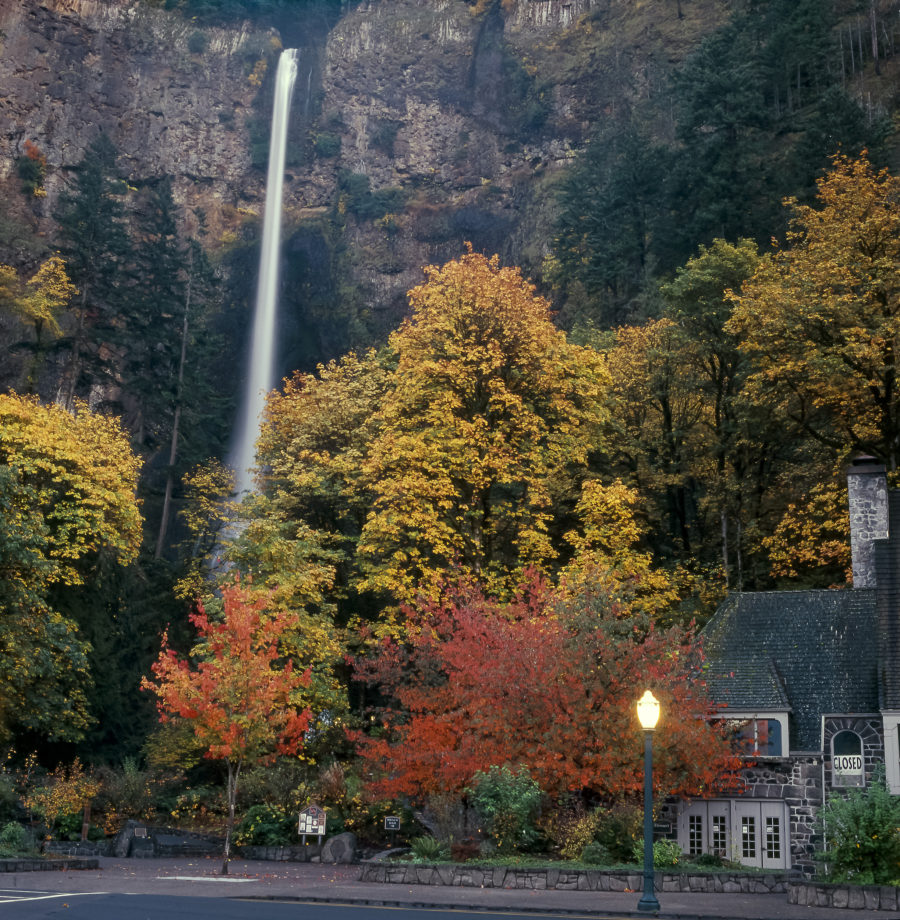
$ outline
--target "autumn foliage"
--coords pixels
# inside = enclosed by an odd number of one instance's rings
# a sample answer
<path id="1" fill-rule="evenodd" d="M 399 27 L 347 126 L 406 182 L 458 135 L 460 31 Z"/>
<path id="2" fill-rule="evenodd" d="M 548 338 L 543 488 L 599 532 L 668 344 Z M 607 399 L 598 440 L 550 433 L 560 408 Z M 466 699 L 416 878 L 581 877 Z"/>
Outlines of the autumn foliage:
<path id="1" fill-rule="evenodd" d="M 832 170 L 819 180 L 816 206 L 806 206 L 790 199 L 786 203 L 794 213 L 785 245 L 763 261 L 735 299 L 735 311 L 728 328 L 743 337 L 741 346 L 758 365 L 749 383 L 761 397 L 776 398 L 783 414 L 827 445 L 864 451 L 884 459 L 893 470 L 900 464 L 900 394 L 896 372 L 896 343 L 900 325 L 900 179 L 885 170 L 875 170 L 864 155 L 856 159 L 835 156 Z"/>
<path id="2" fill-rule="evenodd" d="M 229 821 L 225 856 L 227 864 L 238 780 L 243 764 L 271 761 L 278 754 L 296 753 L 302 745 L 311 714 L 298 705 L 298 693 L 311 682 L 309 672 L 295 670 L 291 661 L 280 661 L 279 643 L 285 633 L 296 626 L 296 617 L 286 612 L 267 613 L 269 598 L 236 581 L 222 590 L 222 616 L 209 616 L 200 604 L 191 619 L 200 636 L 193 662 L 179 657 L 163 636 L 163 647 L 152 669 L 156 680 L 145 679 L 141 685 L 157 695 L 161 722 L 176 717 L 188 721 L 207 758 L 225 761 L 228 774 Z"/>
<path id="3" fill-rule="evenodd" d="M 378 778 L 376 785 L 383 794 L 420 796 L 435 792 L 464 789 L 476 772 L 497 765 L 525 766 L 545 791 L 556 794 L 574 790 L 609 799 L 638 793 L 642 783 L 641 736 L 635 713 L 635 701 L 648 686 L 662 702 L 663 717 L 659 727 L 655 779 L 658 789 L 668 794 L 707 794 L 732 782 L 739 765 L 720 729 L 703 718 L 710 711 L 700 676 L 703 656 L 687 631 L 655 629 L 648 618 L 628 616 L 612 598 L 584 590 L 569 596 L 536 578 L 508 604 L 498 604 L 465 582 L 449 587 L 442 602 L 427 602 L 407 611 L 409 631 L 406 643 L 384 638 L 373 656 L 356 662 L 357 677 L 380 688 L 390 701 L 376 718 L 379 730 L 357 739 L 361 755 Z"/>
<path id="4" fill-rule="evenodd" d="M 498 256 L 490 259 L 470 250 L 442 267 L 426 267 L 426 282 L 408 292 L 413 315 L 389 338 L 397 359 L 392 391 L 377 416 L 378 434 L 361 469 L 375 497 L 360 536 L 358 550 L 368 587 L 407 602 L 432 589 L 450 567 L 457 566 L 494 593 L 505 594 L 526 568 L 548 566 L 558 553 L 551 531 L 557 504 L 569 498 L 585 474 L 589 452 L 602 443 L 608 373 L 597 352 L 571 344 L 552 322 L 549 304 L 515 268 L 500 267 Z"/>
<path id="5" fill-rule="evenodd" d="M 211 618 L 200 604 L 190 618 L 199 635 L 196 666 L 177 655 L 164 635 L 162 652 L 152 669 L 157 681 L 144 680 L 144 687 L 156 693 L 162 722 L 176 716 L 189 721 L 208 758 L 230 760 L 261 759 L 297 748 L 308 723 L 308 712 L 297 712 L 292 705 L 292 695 L 309 681 L 309 674 L 294 672 L 291 661 L 279 665 L 278 641 L 294 623 L 291 614 L 266 615 L 267 597 L 254 595 L 248 587 L 236 582 L 222 591 L 223 616 Z"/>

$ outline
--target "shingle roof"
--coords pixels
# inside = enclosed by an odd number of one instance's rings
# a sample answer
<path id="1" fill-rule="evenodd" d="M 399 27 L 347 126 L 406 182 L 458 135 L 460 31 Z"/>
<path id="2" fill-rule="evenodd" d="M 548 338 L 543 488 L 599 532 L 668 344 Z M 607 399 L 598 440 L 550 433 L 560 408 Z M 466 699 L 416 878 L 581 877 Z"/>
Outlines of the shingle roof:
<path id="1" fill-rule="evenodd" d="M 703 670 L 710 696 L 720 705 L 734 711 L 758 710 L 763 711 L 790 711 L 791 707 L 783 683 L 779 677 L 773 661 L 766 657 L 750 658 L 738 653 L 733 657 L 719 657 Z"/>
<path id="2" fill-rule="evenodd" d="M 874 547 L 877 582 L 878 638 L 879 672 L 881 688 L 881 708 L 889 710 L 900 710 L 900 609 L 900 520 L 900 492 L 892 490 L 888 494 L 890 539 L 875 541 Z"/>
<path id="3" fill-rule="evenodd" d="M 820 731 L 821 713 L 859 713 L 879 710 L 877 675 L 878 642 L 875 591 L 866 589 L 740 593 L 729 596 L 703 631 L 712 698 L 733 708 L 782 709 L 789 707 L 793 714 L 790 745 L 792 750 L 818 750 L 821 745 Z M 759 702 L 753 703 L 753 693 L 760 693 Z M 769 705 L 781 699 L 782 706 Z M 723 677 L 734 671 L 735 678 Z"/>

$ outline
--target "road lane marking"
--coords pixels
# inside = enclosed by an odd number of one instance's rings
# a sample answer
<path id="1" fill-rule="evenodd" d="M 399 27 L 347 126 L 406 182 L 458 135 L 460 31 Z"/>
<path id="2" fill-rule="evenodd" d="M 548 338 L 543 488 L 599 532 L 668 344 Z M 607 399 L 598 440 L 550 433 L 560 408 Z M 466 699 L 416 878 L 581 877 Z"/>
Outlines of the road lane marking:
<path id="1" fill-rule="evenodd" d="M 61 898 L 68 898 L 81 896 L 104 895 L 108 892 L 55 893 L 21 892 L 22 896 L 10 896 L 5 893 L 12 891 L 7 889 L 5 890 L 0 890 L 0 903 L 8 903 L 26 901 L 34 901 Z"/>
<path id="2" fill-rule="evenodd" d="M 201 877 L 181 876 L 156 876 L 157 880 L 181 880 L 190 881 L 213 882 L 226 882 L 241 883 L 258 881 L 257 879 L 243 878 L 238 878 L 226 876 L 205 876 Z"/>

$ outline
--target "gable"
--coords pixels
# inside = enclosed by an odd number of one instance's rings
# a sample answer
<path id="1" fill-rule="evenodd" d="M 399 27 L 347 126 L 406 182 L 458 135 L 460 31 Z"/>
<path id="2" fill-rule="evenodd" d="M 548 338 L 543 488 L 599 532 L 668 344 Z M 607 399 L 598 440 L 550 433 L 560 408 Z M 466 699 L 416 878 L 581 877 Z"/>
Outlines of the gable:
<path id="1" fill-rule="evenodd" d="M 726 600 L 702 632 L 708 664 L 708 683 L 713 701 L 734 708 L 789 709 L 793 715 L 791 749 L 811 751 L 819 749 L 822 713 L 871 712 L 879 709 L 877 674 L 878 643 L 875 591 L 866 589 L 737 593 Z"/>

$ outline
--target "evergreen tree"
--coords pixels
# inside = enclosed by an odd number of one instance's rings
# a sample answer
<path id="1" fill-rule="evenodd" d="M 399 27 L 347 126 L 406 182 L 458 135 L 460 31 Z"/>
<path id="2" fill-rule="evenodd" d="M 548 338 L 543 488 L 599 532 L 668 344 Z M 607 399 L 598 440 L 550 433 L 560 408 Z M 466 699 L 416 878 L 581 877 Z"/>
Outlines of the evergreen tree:
<path id="1" fill-rule="evenodd" d="M 618 125 L 603 131 L 591 142 L 579 164 L 563 184 L 559 200 L 560 214 L 556 229 L 554 283 L 564 287 L 570 296 L 570 302 L 565 312 L 567 325 L 588 324 L 607 328 L 624 321 L 639 311 L 638 300 L 660 259 L 664 238 L 659 232 L 663 204 L 661 182 L 666 155 L 634 121 Z M 578 304 L 577 288 L 582 289 L 586 303 Z"/>
<path id="2" fill-rule="evenodd" d="M 172 194 L 171 180 L 167 176 L 150 187 L 135 215 L 135 244 L 129 269 L 131 280 L 127 296 L 124 300 L 118 339 L 122 356 L 121 379 L 128 403 L 129 426 L 138 445 L 152 450 L 161 447 L 171 429 L 173 404 L 175 400 L 186 292 L 187 251 L 179 237 L 177 209 Z"/>
<path id="3" fill-rule="evenodd" d="M 108 137 L 101 133 L 91 144 L 76 171 L 74 183 L 61 197 L 56 218 L 60 225 L 60 250 L 72 283 L 81 291 L 74 304 L 73 326 L 59 343 L 68 353 L 60 394 L 64 405 L 71 409 L 77 396 L 86 396 L 94 385 L 110 384 L 114 376 L 111 352 L 100 347 L 113 339 L 123 283 L 122 271 L 129 247 L 121 198 L 124 186 L 117 174 L 115 149 Z"/>

